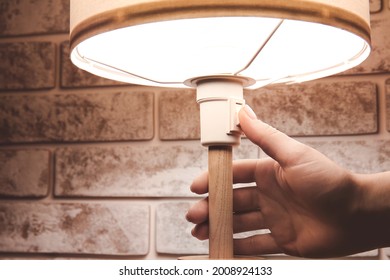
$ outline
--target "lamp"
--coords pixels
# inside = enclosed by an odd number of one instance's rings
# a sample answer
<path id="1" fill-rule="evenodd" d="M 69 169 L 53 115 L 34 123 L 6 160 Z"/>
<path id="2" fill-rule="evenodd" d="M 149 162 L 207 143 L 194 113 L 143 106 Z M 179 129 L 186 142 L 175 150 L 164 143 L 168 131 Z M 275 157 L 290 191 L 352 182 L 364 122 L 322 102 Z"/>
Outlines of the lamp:
<path id="1" fill-rule="evenodd" d="M 237 113 L 244 104 L 243 88 L 253 89 L 271 84 L 282 83 L 287 84 L 308 81 L 341 72 L 356 66 L 366 59 L 370 52 L 369 0 L 198 0 L 194 1 L 143 0 L 71 0 L 71 18 L 70 34 L 71 60 L 78 67 L 102 77 L 133 84 L 168 87 L 193 87 L 197 89 L 197 101 L 200 105 L 201 121 L 201 143 L 209 149 L 209 259 L 233 259 L 232 204 L 232 146 L 239 145 L 241 132 L 238 124 Z"/>

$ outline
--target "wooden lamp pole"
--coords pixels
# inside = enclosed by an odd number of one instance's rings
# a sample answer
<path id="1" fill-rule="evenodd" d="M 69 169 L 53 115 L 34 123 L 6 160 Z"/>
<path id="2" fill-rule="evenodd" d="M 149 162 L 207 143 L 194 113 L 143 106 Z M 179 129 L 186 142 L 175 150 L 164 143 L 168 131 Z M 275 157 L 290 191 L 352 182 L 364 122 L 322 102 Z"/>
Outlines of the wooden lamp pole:
<path id="1" fill-rule="evenodd" d="M 233 181 L 232 172 L 232 146 L 211 146 L 208 148 L 209 192 L 209 259 L 233 259 L 233 190 L 232 185 Z"/>

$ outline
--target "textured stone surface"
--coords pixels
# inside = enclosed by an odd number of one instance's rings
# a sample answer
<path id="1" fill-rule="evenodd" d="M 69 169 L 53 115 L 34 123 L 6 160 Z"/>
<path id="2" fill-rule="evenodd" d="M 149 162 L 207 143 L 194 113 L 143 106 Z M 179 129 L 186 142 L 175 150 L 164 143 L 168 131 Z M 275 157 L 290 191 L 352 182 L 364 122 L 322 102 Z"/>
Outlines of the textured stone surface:
<path id="1" fill-rule="evenodd" d="M 307 135 L 358 134 L 373 133 L 377 132 L 377 90 L 374 83 L 326 83 L 312 82 L 300 85 L 276 86 L 258 90 L 245 92 L 245 99 L 262 119 L 291 135 Z M 199 110 L 194 91 L 171 91 L 162 93 L 159 100 L 159 110 L 160 122 L 159 131 L 161 140 L 188 139 L 199 139 L 200 135 L 199 118 Z"/>
<path id="2" fill-rule="evenodd" d="M 207 168 L 207 150 L 197 142 L 193 145 L 172 145 L 146 146 L 141 145 L 105 147 L 79 147 L 59 148 L 56 152 L 56 179 L 55 194 L 59 196 L 140 196 L 154 197 L 167 196 L 171 197 L 190 196 L 194 195 L 189 191 L 189 187 L 194 178 Z M 244 141 L 242 145 L 235 152 L 235 158 L 258 158 L 258 148 Z"/>
<path id="3" fill-rule="evenodd" d="M 147 254 L 149 245 L 149 207 L 145 205 L 136 205 L 124 202 L 97 204 L 99 203 L 59 203 L 55 204 L 41 203 L 15 203 L 1 202 L 0 207 L 0 252 L 9 252 L 63 253 L 82 254 L 125 255 L 142 255 Z"/>
<path id="4" fill-rule="evenodd" d="M 390 140 L 379 140 L 345 141 L 308 141 L 303 140 L 300 142 L 303 142 L 318 150 L 342 166 L 354 172 L 363 173 L 371 173 L 389 171 L 390 169 Z"/>
<path id="5" fill-rule="evenodd" d="M 315 141 L 299 138 L 297 140 L 314 148 L 322 153 L 343 167 L 358 173 L 367 173 L 384 172 L 390 170 L 390 140 L 358 140 L 350 141 L 352 140 Z M 261 152 L 261 157 L 265 157 L 265 154 Z"/>
<path id="6" fill-rule="evenodd" d="M 0 196 L 13 197 L 43 197 L 47 195 L 50 183 L 49 182 L 50 172 L 49 151 L 43 150 L 8 150 L 10 151 L 0 150 Z"/>
<path id="7" fill-rule="evenodd" d="M 16 1 L 0 0 L 0 36 L 5 36 L 24 35 L 46 33 L 67 33 L 69 29 L 69 0 L 20 0 Z"/>
<path id="8" fill-rule="evenodd" d="M 153 124 L 153 92 L 117 92 L 115 93 L 69 94 L 55 95 L 6 95 L 0 96 L 0 143 L 71 141 L 105 141 L 128 140 L 144 140 L 153 138 L 154 129 Z"/>
<path id="9" fill-rule="evenodd" d="M 387 130 L 390 131 L 390 79 L 386 81 L 386 99 L 387 117 Z"/>
<path id="10" fill-rule="evenodd" d="M 360 65 L 348 71 L 342 74 L 358 74 L 379 73 L 390 72 L 390 52 L 388 51 L 388 47 L 390 44 L 390 9 L 385 9 L 379 13 L 372 14 L 371 19 L 371 35 L 372 51 L 369 57 Z"/>
<path id="11" fill-rule="evenodd" d="M 381 11 L 382 7 L 382 0 L 370 0 L 370 12 L 372 13 L 376 13 Z"/>
<path id="12" fill-rule="evenodd" d="M 72 63 L 70 59 L 69 43 L 68 41 L 61 44 L 61 87 L 66 88 L 77 88 L 84 87 L 103 86 L 126 85 L 126 84 L 103 78 L 96 76 L 78 68 Z"/>
<path id="13" fill-rule="evenodd" d="M 0 43 L 0 90 L 36 89 L 43 89 L 55 87 L 55 44 L 50 42 L 17 42 L 15 43 Z"/>
<path id="14" fill-rule="evenodd" d="M 190 223 L 184 218 L 191 204 L 184 202 L 177 203 L 161 203 L 156 210 L 156 250 L 158 253 L 171 254 L 208 254 L 208 241 L 200 241 L 191 235 L 191 230 L 194 225 Z"/>
<path id="15" fill-rule="evenodd" d="M 159 98 L 159 133 L 160 139 L 165 140 L 194 139 L 200 139 L 200 116 L 199 107 L 196 101 L 196 92 L 192 90 L 173 90 L 162 92 Z"/>
<path id="16" fill-rule="evenodd" d="M 377 89 L 375 83 L 365 82 L 348 82 L 342 83 L 313 82 L 304 84 L 285 86 L 274 86 L 253 91 L 246 92 L 245 97 L 247 101 L 257 114 L 259 118 L 282 131 L 290 135 L 300 136 L 323 135 L 343 135 L 376 133 L 378 129 L 377 124 L 378 113 L 377 110 Z"/>

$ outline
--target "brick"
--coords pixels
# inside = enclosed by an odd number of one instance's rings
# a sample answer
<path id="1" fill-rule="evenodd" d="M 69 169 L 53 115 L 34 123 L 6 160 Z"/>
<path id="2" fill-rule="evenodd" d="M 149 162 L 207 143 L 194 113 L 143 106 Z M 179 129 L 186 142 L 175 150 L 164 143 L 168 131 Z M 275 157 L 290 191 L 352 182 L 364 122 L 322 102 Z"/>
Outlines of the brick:
<path id="1" fill-rule="evenodd" d="M 389 78 L 386 82 L 386 104 L 387 112 L 386 116 L 387 126 L 387 130 L 390 131 L 390 80 Z"/>
<path id="2" fill-rule="evenodd" d="M 0 196 L 11 197 L 34 197 L 38 198 L 45 197 L 48 193 L 50 182 L 50 176 L 49 172 L 50 168 L 50 155 L 49 151 L 43 150 L 0 150 Z"/>
<path id="3" fill-rule="evenodd" d="M 160 146 L 117 146 L 113 147 L 96 147 L 86 148 L 72 147 L 58 149 L 56 153 L 56 185 L 55 194 L 59 196 L 163 196 L 190 196 L 189 185 L 194 177 L 202 171 L 207 161 L 207 155 L 202 147 L 198 146 L 194 148 L 181 146 L 166 147 Z"/>
<path id="4" fill-rule="evenodd" d="M 390 170 L 390 140 L 357 140 L 351 141 L 347 140 L 325 141 L 316 141 L 299 138 L 297 140 L 316 149 L 344 168 L 357 173 L 370 173 L 385 172 Z M 260 157 L 264 157 L 266 156 L 263 152 Z"/>
<path id="5" fill-rule="evenodd" d="M 133 204 L 126 202 L 106 203 L 102 204 L 96 203 L 27 203 L 19 202 L 15 203 L 3 202 L 0 206 L 0 252 L 6 252 L 76 254 L 127 255 L 144 255 L 148 253 L 149 247 L 149 206 Z"/>
<path id="6" fill-rule="evenodd" d="M 70 11 L 69 0 L 39 0 L 41 1 L 27 0 L 12 1 L 6 0 L 0 0 L 0 32 L 1 36 L 13 36 L 49 33 L 69 33 L 69 17 Z"/>
<path id="7" fill-rule="evenodd" d="M 128 84 L 118 82 L 100 77 L 89 73 L 89 72 L 82 70 L 77 67 L 71 62 L 70 58 L 69 41 L 61 43 L 61 88 L 79 88 L 86 87 L 105 86 L 126 85 Z"/>
<path id="8" fill-rule="evenodd" d="M 153 116 L 153 93 L 144 91 L 135 92 L 123 91 L 124 92 L 106 93 L 66 94 L 50 95 L 6 95 L 0 96 L 0 143 L 43 142 L 102 141 L 147 140 L 153 138 L 154 131 Z"/>
<path id="9" fill-rule="evenodd" d="M 162 92 L 159 99 L 159 135 L 161 140 L 177 140 L 196 139 L 200 139 L 200 116 L 199 107 L 196 101 L 196 92 L 193 90 L 173 90 Z"/>
<path id="10" fill-rule="evenodd" d="M 366 134 L 376 133 L 378 129 L 377 121 L 378 117 L 377 106 L 377 89 L 375 83 L 365 82 L 343 82 L 339 83 L 321 82 L 312 82 L 308 83 L 285 86 L 274 86 L 246 92 L 245 95 L 247 102 L 254 110 L 259 118 L 289 135 L 298 136 L 331 135 L 343 135 Z"/>
<path id="11" fill-rule="evenodd" d="M 372 15 L 371 20 L 371 37 L 372 51 L 370 55 L 363 63 L 356 67 L 341 74 L 362 74 L 379 73 L 383 73 L 390 72 L 390 52 L 388 48 L 390 44 L 390 32 L 387 31 L 390 29 L 390 10 L 385 10 L 381 12 Z"/>
<path id="12" fill-rule="evenodd" d="M 377 13 L 381 11 L 382 9 L 382 0 L 371 0 L 369 1 L 370 3 L 370 13 Z"/>
<path id="13" fill-rule="evenodd" d="M 48 42 L 20 42 L 16 43 L 0 43 L 0 90 L 40 89 L 54 88 L 55 84 L 55 44 Z"/>
<path id="14" fill-rule="evenodd" d="M 208 241 L 199 241 L 191 235 L 191 230 L 194 225 L 190 223 L 185 219 L 185 215 L 190 207 L 191 204 L 186 202 L 182 202 L 178 203 L 162 203 L 157 206 L 156 211 L 156 249 L 157 253 L 168 254 L 180 254 L 184 255 L 191 254 L 208 254 Z"/>
<path id="15" fill-rule="evenodd" d="M 357 173 L 371 173 L 384 172 L 390 170 L 390 140 L 369 140 L 345 141 L 312 141 L 300 140 L 318 150 L 337 163 L 341 166 Z"/>
<path id="16" fill-rule="evenodd" d="M 56 152 L 56 173 L 55 196 L 80 196 L 103 197 L 107 196 L 114 197 L 126 196 L 135 197 L 182 197 L 195 196 L 190 192 L 189 187 L 195 177 L 207 169 L 207 150 L 198 143 L 192 146 L 187 145 L 131 146 L 96 147 L 77 147 L 59 148 Z M 245 141 L 235 152 L 235 158 L 258 158 L 258 149 Z"/>
<path id="17" fill-rule="evenodd" d="M 259 158 L 259 153 L 260 151 L 258 147 L 247 139 L 243 138 L 240 145 L 236 147 L 233 148 L 233 160 L 240 159 L 255 159 Z"/>
<path id="18" fill-rule="evenodd" d="M 157 206 L 156 211 L 156 252 L 163 254 L 172 254 L 185 256 L 188 255 L 208 254 L 208 241 L 199 241 L 191 235 L 191 231 L 194 225 L 188 222 L 185 218 L 185 216 L 192 203 L 186 202 L 181 202 L 177 203 L 162 203 Z M 269 230 L 257 230 L 244 233 L 239 233 L 234 235 L 235 238 L 243 238 L 251 235 L 269 233 Z"/>

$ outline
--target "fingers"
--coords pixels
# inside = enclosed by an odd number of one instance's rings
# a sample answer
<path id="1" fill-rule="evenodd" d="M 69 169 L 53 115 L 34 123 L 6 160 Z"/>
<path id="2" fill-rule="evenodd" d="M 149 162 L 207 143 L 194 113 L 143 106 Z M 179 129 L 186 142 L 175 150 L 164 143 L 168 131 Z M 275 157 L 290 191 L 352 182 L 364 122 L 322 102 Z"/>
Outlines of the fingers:
<path id="1" fill-rule="evenodd" d="M 233 211 L 237 213 L 250 211 L 259 210 L 258 195 L 258 191 L 259 191 L 257 187 L 245 187 L 243 188 L 234 189 L 233 192 Z"/>
<path id="2" fill-rule="evenodd" d="M 234 239 L 234 253 L 241 255 L 254 255 L 269 254 L 282 253 L 281 248 L 277 244 L 271 234 L 261 234 L 259 235 L 255 235 L 247 238 L 239 239 Z"/>
<path id="3" fill-rule="evenodd" d="M 283 166 L 287 166 L 291 161 L 296 159 L 298 155 L 302 153 L 302 150 L 305 146 L 299 142 L 289 137 L 285 134 L 256 118 L 256 116 L 247 104 L 239 113 L 240 126 L 245 134 L 251 141 L 257 145 L 267 154 Z"/>
<path id="4" fill-rule="evenodd" d="M 208 223 L 201 223 L 203 224 L 198 224 L 192 229 L 191 234 L 195 237 L 200 240 L 207 240 L 209 237 L 209 228 Z"/>
<path id="5" fill-rule="evenodd" d="M 256 180 L 256 174 L 257 166 L 259 161 L 256 159 L 247 159 L 245 160 L 237 160 L 233 162 L 233 183 L 248 183 L 255 182 Z"/>
<path id="6" fill-rule="evenodd" d="M 240 255 L 252 255 L 271 254 L 282 253 L 282 250 L 275 241 L 271 234 L 258 234 L 260 235 L 255 235 L 245 238 L 238 239 L 234 239 L 234 253 Z M 200 240 L 204 240 L 208 239 L 209 233 L 209 228 L 207 223 L 203 223 L 195 226 L 192 231 L 192 235 Z M 255 230 L 254 228 L 249 230 Z"/>
<path id="7" fill-rule="evenodd" d="M 262 164 L 263 160 L 251 159 L 253 160 L 238 160 L 233 162 L 233 184 L 240 183 L 250 183 L 256 181 L 256 175 L 257 169 L 259 164 Z M 204 172 L 196 178 L 194 180 L 190 187 L 191 191 L 197 194 L 204 194 L 208 192 L 208 171 Z"/>
<path id="8" fill-rule="evenodd" d="M 235 214 L 233 217 L 233 233 L 239 233 L 244 232 L 253 231 L 266 228 L 264 222 L 262 215 L 260 211 L 255 211 L 241 214 Z M 193 236 L 201 240 L 206 240 L 209 236 L 209 227 L 207 219 L 200 223 L 196 224 L 191 232 Z"/>
<path id="9" fill-rule="evenodd" d="M 254 255 L 269 254 L 282 253 L 281 248 L 277 244 L 271 234 L 259 234 L 261 235 L 256 235 L 245 238 L 238 239 L 234 239 L 234 250 L 235 254 L 242 255 Z M 258 211 L 256 212 L 247 213 L 240 215 L 234 215 L 234 222 L 233 220 L 234 228 L 234 233 L 240 232 L 251 231 L 259 229 L 265 229 L 263 219 L 260 212 Z M 207 222 L 195 225 L 192 231 L 192 235 L 200 240 L 204 240 L 208 239 L 209 235 L 209 227 Z"/>
<path id="10" fill-rule="evenodd" d="M 262 229 L 266 229 L 262 213 L 259 211 L 251 211 L 253 212 L 249 212 L 241 214 L 235 214 L 233 217 L 233 231 L 234 233 L 238 233 L 252 231 Z"/>
<path id="11" fill-rule="evenodd" d="M 195 224 L 200 224 L 208 220 L 208 211 L 209 213 L 208 204 L 208 198 L 206 198 L 199 201 L 193 205 L 191 206 L 186 215 L 186 219 L 190 222 L 194 223 Z"/>
<path id="12" fill-rule="evenodd" d="M 259 208 L 257 196 L 257 191 L 258 191 L 256 187 L 247 187 L 243 188 L 235 189 L 233 193 L 233 211 L 237 213 L 248 212 L 253 211 L 257 211 Z M 197 202 L 191 206 L 186 215 L 186 219 L 191 222 L 197 224 L 203 223 L 203 222 L 207 221 L 208 217 L 208 199 L 206 198 Z"/>
<path id="13" fill-rule="evenodd" d="M 204 172 L 196 178 L 195 178 L 190 187 L 190 190 L 195 193 L 198 194 L 203 194 L 208 192 L 208 171 Z"/>
<path id="14" fill-rule="evenodd" d="M 244 238 L 238 239 L 234 239 L 234 253 L 238 255 L 255 255 L 272 254 L 283 253 L 283 251 L 277 244 L 271 234 L 260 234 Z M 208 239 L 208 227 L 205 223 L 204 224 L 198 225 L 193 229 L 192 234 L 200 240 L 204 240 Z"/>
<path id="15" fill-rule="evenodd" d="M 233 232 L 236 233 L 262 229 L 266 228 L 264 222 L 263 217 L 259 209 L 258 201 L 256 198 L 257 187 L 248 187 L 246 188 L 234 189 L 234 199 L 233 203 L 234 207 L 233 226 Z M 185 218 L 190 222 L 196 224 L 192 232 L 193 235 L 199 239 L 203 240 L 208 238 L 208 199 L 206 198 L 192 205 Z"/>

